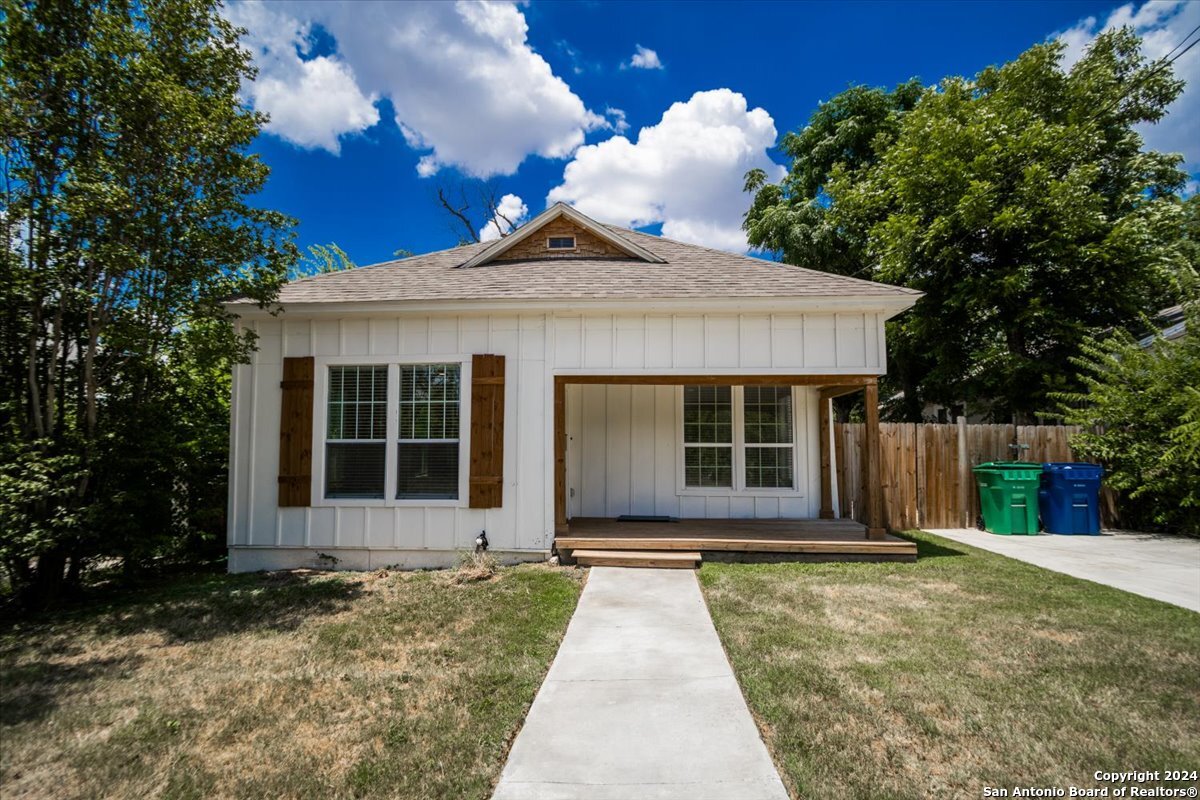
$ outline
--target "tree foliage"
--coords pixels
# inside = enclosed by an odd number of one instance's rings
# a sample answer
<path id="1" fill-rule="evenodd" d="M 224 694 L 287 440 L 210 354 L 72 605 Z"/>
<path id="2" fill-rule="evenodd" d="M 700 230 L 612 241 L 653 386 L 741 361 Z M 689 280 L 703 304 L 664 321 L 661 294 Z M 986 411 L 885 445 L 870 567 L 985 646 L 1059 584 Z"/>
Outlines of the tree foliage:
<path id="1" fill-rule="evenodd" d="M 1200 302 L 1193 302 L 1187 310 L 1184 335 L 1174 340 L 1161 339 L 1145 347 L 1126 331 L 1118 330 L 1102 338 L 1084 340 L 1081 355 L 1071 360 L 1080 370 L 1084 390 L 1055 395 L 1068 423 L 1084 426 L 1084 431 L 1073 438 L 1072 445 L 1081 456 L 1107 465 L 1106 484 L 1124 493 L 1120 505 L 1124 523 L 1138 526 L 1153 525 L 1200 535 Z"/>
<path id="2" fill-rule="evenodd" d="M 914 79 L 889 90 L 856 85 L 818 106 L 804 130 L 784 134 L 779 147 L 791 161 L 789 172 L 780 184 L 769 184 L 762 169 L 749 173 L 746 189 L 755 193 L 745 226 L 750 245 L 782 254 L 788 262 L 817 264 L 825 271 L 862 277 L 869 274 L 870 257 L 861 238 L 853 238 L 854 231 L 834 223 L 827 186 L 835 168 L 848 175 L 863 175 L 897 138 L 903 116 L 913 108 L 924 90 Z"/>
<path id="3" fill-rule="evenodd" d="M 1179 156 L 1144 151 L 1135 125 L 1158 121 L 1183 87 L 1166 64 L 1144 60 L 1137 36 L 1125 29 L 1102 33 L 1080 61 L 1064 71 L 1061 42 L 1037 44 L 1011 63 L 983 71 L 970 80 L 952 77 L 924 90 L 909 82 L 890 92 L 856 86 L 821 107 L 807 128 L 784 143 L 794 162 L 781 185 L 759 185 L 745 224 L 751 243 L 778 251 L 785 261 L 908 286 L 926 292 L 915 308 L 890 325 L 891 359 L 905 401 L 892 415 L 917 419 L 927 401 L 949 405 L 965 402 L 999 419 L 1026 421 L 1045 408 L 1047 392 L 1071 388 L 1071 362 L 1089 332 L 1134 321 L 1142 313 L 1171 303 L 1178 295 L 1179 277 L 1192 269 L 1183 237 L 1186 211 L 1178 196 L 1186 177 Z"/>
<path id="4" fill-rule="evenodd" d="M 335 243 L 331 242 L 327 245 L 314 244 L 309 246 L 306 255 L 301 255 L 288 274 L 290 280 L 353 269 L 357 266 L 343 249 Z"/>
<path id="5" fill-rule="evenodd" d="M 210 535 L 219 530 L 227 417 L 224 405 L 229 363 L 245 356 L 253 340 L 234 331 L 220 303 L 235 294 L 266 302 L 273 297 L 294 257 L 289 219 L 249 204 L 266 180 L 268 168 L 247 149 L 265 119 L 242 106 L 237 91 L 254 72 L 233 28 L 218 13 L 216 0 L 0 0 L 0 129 L 4 174 L 0 223 L 5 245 L 0 262 L 0 437 L 0 558 L 14 581 L 50 593 L 92 556 L 123 556 L 130 562 L 189 536 Z"/>

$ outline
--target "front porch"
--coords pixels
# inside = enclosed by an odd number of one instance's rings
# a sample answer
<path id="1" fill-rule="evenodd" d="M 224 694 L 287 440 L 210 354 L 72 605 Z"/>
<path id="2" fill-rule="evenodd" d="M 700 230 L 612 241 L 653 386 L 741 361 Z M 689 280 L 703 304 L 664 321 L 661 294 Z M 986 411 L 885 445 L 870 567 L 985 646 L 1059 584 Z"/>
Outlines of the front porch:
<path id="1" fill-rule="evenodd" d="M 687 553 L 698 558 L 752 560 L 915 560 L 917 547 L 911 542 L 889 535 L 883 526 L 879 471 L 879 439 L 868 434 L 862 446 L 863 504 L 854 519 L 836 519 L 835 454 L 831 446 L 832 398 L 862 391 L 869 430 L 878 431 L 877 375 L 750 375 L 555 375 L 554 414 L 555 470 L 555 550 L 568 561 L 577 549 L 588 556 Z M 791 453 L 786 463 L 793 472 L 780 484 L 749 483 L 735 449 L 731 490 L 697 490 L 683 466 L 683 386 L 791 387 L 791 393 L 779 394 L 792 434 L 780 440 Z M 736 446 L 744 443 L 740 431 L 745 412 L 732 401 Z M 731 486 L 728 468 L 718 486 Z M 579 396 L 584 391 L 601 390 L 608 394 Z M 733 398 L 740 398 L 751 389 L 738 388 Z"/>
<path id="2" fill-rule="evenodd" d="M 699 553 L 708 560 L 737 559 L 832 561 L 914 561 L 917 553 L 916 543 L 887 534 L 880 538 L 867 539 L 865 525 L 848 519 L 689 519 L 666 521 L 625 520 L 602 518 L 572 518 L 569 524 L 569 532 L 556 537 L 556 546 L 561 558 L 570 559 L 574 550 L 601 551 L 686 551 Z"/>

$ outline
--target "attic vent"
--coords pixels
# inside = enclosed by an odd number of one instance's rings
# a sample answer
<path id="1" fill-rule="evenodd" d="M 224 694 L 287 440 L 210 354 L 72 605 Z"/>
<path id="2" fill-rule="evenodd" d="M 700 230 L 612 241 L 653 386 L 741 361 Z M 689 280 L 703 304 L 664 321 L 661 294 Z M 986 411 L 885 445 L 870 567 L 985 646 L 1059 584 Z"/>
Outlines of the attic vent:
<path id="1" fill-rule="evenodd" d="M 574 250 L 576 247 L 576 240 L 574 236 L 557 236 L 553 237 L 548 237 L 547 246 L 548 250 Z"/>

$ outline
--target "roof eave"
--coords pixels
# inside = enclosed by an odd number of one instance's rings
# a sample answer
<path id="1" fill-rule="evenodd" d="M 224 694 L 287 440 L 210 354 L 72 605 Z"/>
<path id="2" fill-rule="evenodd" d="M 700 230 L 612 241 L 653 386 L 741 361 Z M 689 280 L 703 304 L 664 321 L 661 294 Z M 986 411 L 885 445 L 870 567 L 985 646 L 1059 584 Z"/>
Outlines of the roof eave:
<path id="1" fill-rule="evenodd" d="M 273 304 L 265 308 L 250 303 L 226 303 L 227 312 L 243 318 L 264 318 L 282 312 L 302 316 L 366 316 L 374 314 L 466 314 L 531 312 L 561 314 L 621 312 L 674 314 L 733 313 L 763 314 L 796 312 L 881 313 L 889 319 L 912 307 L 921 295 L 828 295 L 761 297 L 691 298 L 620 297 L 610 298 L 558 298 L 539 300 L 516 298 L 421 300 L 395 300 L 327 301 Z"/>

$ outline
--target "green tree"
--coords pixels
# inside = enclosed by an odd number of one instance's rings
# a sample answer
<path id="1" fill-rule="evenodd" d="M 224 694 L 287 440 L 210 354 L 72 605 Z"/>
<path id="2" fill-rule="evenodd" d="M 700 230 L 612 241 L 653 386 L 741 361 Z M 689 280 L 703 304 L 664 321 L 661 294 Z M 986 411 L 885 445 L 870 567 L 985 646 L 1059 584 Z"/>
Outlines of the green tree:
<path id="1" fill-rule="evenodd" d="M 1157 526 L 1200 535 L 1200 301 L 1186 307 L 1186 327 L 1183 336 L 1174 340 L 1159 340 L 1144 347 L 1129 333 L 1121 329 L 1101 338 L 1084 340 L 1082 354 L 1072 360 L 1081 372 L 1082 391 L 1055 394 L 1067 423 L 1083 426 L 1084 431 L 1072 438 L 1072 446 L 1085 458 L 1103 463 L 1107 468 L 1106 483 L 1123 494 L 1119 504 L 1124 524 L 1136 526 Z"/>
<path id="2" fill-rule="evenodd" d="M 289 272 L 289 279 L 294 280 L 317 275 L 353 269 L 358 267 L 338 244 L 332 242 L 327 245 L 314 244 L 309 246 L 307 255 L 302 255 Z"/>
<path id="3" fill-rule="evenodd" d="M 746 190 L 755 193 L 745 221 L 748 242 L 755 247 L 780 253 L 790 263 L 813 265 L 830 272 L 861 277 L 870 273 L 870 258 L 864 251 L 864 240 L 852 238 L 853 231 L 833 224 L 827 187 L 835 167 L 845 174 L 861 175 L 878 161 L 878 157 L 897 137 L 903 115 L 914 107 L 923 90 L 916 80 L 898 85 L 893 91 L 856 85 L 818 106 L 804 129 L 784 134 L 779 147 L 790 160 L 789 172 L 779 184 L 767 184 L 765 171 L 754 169 L 747 176 Z"/>
<path id="4" fill-rule="evenodd" d="M 792 195 L 813 206 L 788 185 L 760 187 L 746 229 L 766 231 L 758 241 L 781 252 L 784 260 L 854 274 L 913 287 L 927 294 L 912 310 L 890 325 L 891 357 L 906 398 L 896 415 L 915 419 L 926 402 L 971 404 L 998 419 L 1029 420 L 1046 407 L 1047 392 L 1069 388 L 1074 374 L 1070 363 L 1088 332 L 1126 324 L 1177 296 L 1179 275 L 1189 270 L 1182 240 L 1185 212 L 1177 195 L 1185 179 L 1178 156 L 1144 151 L 1134 125 L 1158 121 L 1182 89 L 1167 64 L 1146 62 L 1136 36 L 1128 29 L 1105 32 L 1068 72 L 1061 67 L 1063 46 L 1058 41 L 1036 45 L 1008 64 L 983 71 L 972 80 L 948 77 L 906 106 L 900 93 L 857 92 L 851 104 L 886 109 L 857 117 L 876 124 L 868 156 L 857 146 L 833 165 L 822 188 L 820 223 L 834 234 L 775 236 L 771 216 L 795 212 Z M 796 173 L 796 186 L 812 187 L 807 166 Z M 839 245 L 849 256 L 843 264 L 825 253 Z"/>
<path id="5" fill-rule="evenodd" d="M 247 149 L 265 120 L 239 101 L 239 86 L 254 75 L 249 54 L 239 46 L 239 32 L 219 16 L 217 0 L 0 0 L 0 133 L 4 171 L 0 225 L 5 244 L 0 269 L 0 437 L 0 560 L 16 583 L 47 599 L 93 555 L 121 555 L 131 562 L 199 529 L 213 490 L 192 479 L 222 473 L 225 444 L 213 438 L 225 384 L 212 380 L 248 353 L 252 339 L 235 331 L 220 303 L 238 294 L 265 303 L 273 298 L 295 256 L 289 218 L 249 205 L 266 180 L 268 168 Z"/>
<path id="6" fill-rule="evenodd" d="M 791 161 L 787 176 L 778 184 L 768 184 L 763 170 L 753 170 L 748 174 L 745 189 L 755 194 L 745 220 L 748 242 L 753 246 L 778 253 L 786 262 L 854 277 L 872 278 L 875 262 L 862 229 L 840 223 L 832 212 L 828 186 L 835 171 L 842 176 L 863 177 L 898 137 L 903 117 L 915 106 L 925 89 L 915 78 L 890 90 L 855 85 L 818 106 L 803 130 L 785 134 L 779 146 Z M 901 390 L 906 408 L 898 415 L 917 419 L 921 409 L 919 381 L 932 362 L 903 347 L 904 333 L 893 325 L 888 337 L 893 351 L 906 350 L 910 358 L 893 358 L 887 382 Z"/>

